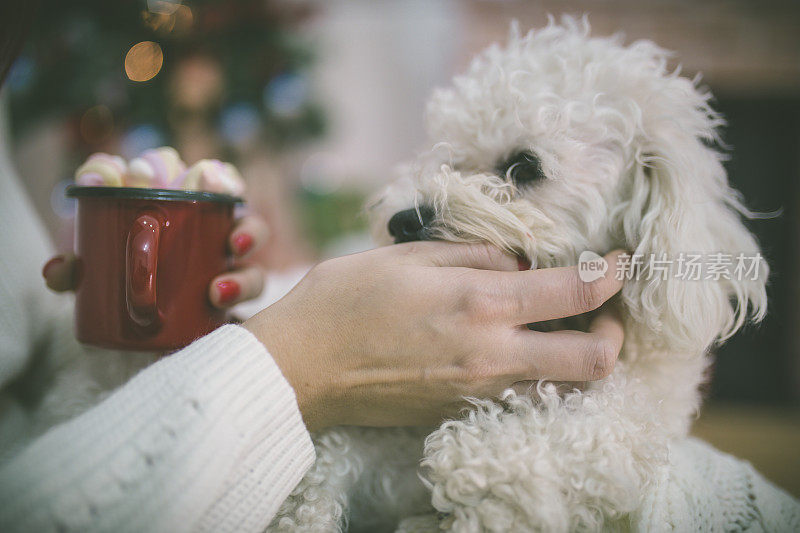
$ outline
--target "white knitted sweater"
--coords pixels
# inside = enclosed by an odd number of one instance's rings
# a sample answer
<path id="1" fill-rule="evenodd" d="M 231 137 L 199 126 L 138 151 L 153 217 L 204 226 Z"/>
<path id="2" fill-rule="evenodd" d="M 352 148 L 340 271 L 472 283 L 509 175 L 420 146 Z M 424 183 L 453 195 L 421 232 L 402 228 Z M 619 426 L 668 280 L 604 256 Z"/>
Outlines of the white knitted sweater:
<path id="1" fill-rule="evenodd" d="M 662 469 L 659 476 L 646 492 L 639 510 L 631 518 L 632 531 L 656 531 L 761 532 L 800 532 L 800 502 L 767 481 L 748 463 L 721 452 L 698 439 L 688 438 L 670 447 L 670 465 Z"/>
<path id="2" fill-rule="evenodd" d="M 47 293 L 38 272 L 51 252 L 47 237 L 7 162 L 0 125 L 0 447 L 0 531 L 111 531 L 115 532 L 262 531 L 314 460 L 314 450 L 297 408 L 294 393 L 263 346 L 245 329 L 227 325 L 179 352 L 147 366 L 152 357 L 132 354 L 105 371 L 102 361 L 109 353 L 80 346 L 72 336 L 71 299 Z M 691 438 L 671 446 L 671 462 L 643 496 L 643 506 L 629 518 L 634 531 L 800 531 L 800 504 L 766 481 L 748 465 Z M 82 382 L 73 373 L 92 371 L 92 390 L 73 390 Z M 103 395 L 96 387 L 117 391 L 90 408 Z M 64 422 L 68 415 L 86 409 L 83 414 Z"/>

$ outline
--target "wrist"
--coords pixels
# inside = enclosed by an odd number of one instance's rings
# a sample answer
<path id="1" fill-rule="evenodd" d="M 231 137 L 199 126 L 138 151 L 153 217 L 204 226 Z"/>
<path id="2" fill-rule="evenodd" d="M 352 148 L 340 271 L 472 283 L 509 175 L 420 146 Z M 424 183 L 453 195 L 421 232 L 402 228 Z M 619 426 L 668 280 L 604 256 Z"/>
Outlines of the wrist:
<path id="1" fill-rule="evenodd" d="M 256 314 L 241 325 L 248 330 L 262 343 L 270 354 L 286 380 L 294 391 L 297 403 L 305 425 L 310 432 L 336 424 L 331 396 L 329 392 L 334 381 L 333 376 L 320 368 L 314 350 L 310 349 L 308 336 L 301 330 L 291 325 L 288 316 L 278 302 Z M 327 376 L 327 379 L 320 379 L 320 376 Z"/>

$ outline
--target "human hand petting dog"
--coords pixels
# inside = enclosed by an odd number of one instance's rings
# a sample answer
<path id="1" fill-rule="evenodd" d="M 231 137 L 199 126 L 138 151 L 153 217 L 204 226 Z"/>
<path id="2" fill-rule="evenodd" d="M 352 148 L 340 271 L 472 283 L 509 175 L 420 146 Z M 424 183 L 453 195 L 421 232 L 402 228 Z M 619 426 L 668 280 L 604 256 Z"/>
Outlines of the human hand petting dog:
<path id="1" fill-rule="evenodd" d="M 266 222 L 259 216 L 247 216 L 238 220 L 228 239 L 229 251 L 238 264 L 235 269 L 220 275 L 213 279 L 209 286 L 209 299 L 213 305 L 219 308 L 227 308 L 247 300 L 255 298 L 262 292 L 264 284 L 264 274 L 260 267 L 247 264 L 246 260 L 251 254 L 266 242 L 269 234 Z M 71 254 L 62 254 L 50 259 L 43 268 L 43 275 L 49 288 L 57 292 L 71 291 L 75 289 L 75 275 L 76 257 Z"/>
<path id="2" fill-rule="evenodd" d="M 489 245 L 427 241 L 395 245 L 326 261 L 313 268 L 290 293 L 243 324 L 264 343 L 295 391 L 304 422 L 311 431 L 335 425 L 395 426 L 432 424 L 464 407 L 464 397 L 493 397 L 517 382 L 544 378 L 562 381 L 598 380 L 611 372 L 623 343 L 622 322 L 611 309 L 601 309 L 587 332 L 569 331 L 540 332 L 527 330 L 525 324 L 575 315 L 597 309 L 623 287 L 611 273 L 589 284 L 579 280 L 577 266 L 519 271 L 517 259 Z M 610 265 L 616 265 L 620 250 L 605 256 Z"/>

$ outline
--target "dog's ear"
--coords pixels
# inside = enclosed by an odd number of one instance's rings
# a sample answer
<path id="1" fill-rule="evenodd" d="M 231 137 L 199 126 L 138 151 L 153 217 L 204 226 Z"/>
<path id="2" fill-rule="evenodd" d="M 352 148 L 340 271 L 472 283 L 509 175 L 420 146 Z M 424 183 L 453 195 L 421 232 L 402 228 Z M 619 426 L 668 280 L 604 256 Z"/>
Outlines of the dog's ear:
<path id="1" fill-rule="evenodd" d="M 767 299 L 765 288 L 768 270 L 754 238 L 741 221 L 749 213 L 740 201 L 738 192 L 730 187 L 722 163 L 723 155 L 712 146 L 719 141 L 715 129 L 724 122 L 708 105 L 709 95 L 698 90 L 692 81 L 675 76 L 662 78 L 664 85 L 653 99 L 642 103 L 641 130 L 634 143 L 630 173 L 622 183 L 624 200 L 614 214 L 615 225 L 634 259 L 641 258 L 643 264 L 636 279 L 626 283 L 622 297 L 632 320 L 645 327 L 634 328 L 648 337 L 645 341 L 666 349 L 694 353 L 731 336 L 750 317 L 757 322 L 766 314 Z M 702 266 L 699 280 L 692 265 L 699 262 Z M 663 266 L 670 266 L 670 271 L 664 276 Z M 667 261 L 651 263 L 651 257 Z"/>

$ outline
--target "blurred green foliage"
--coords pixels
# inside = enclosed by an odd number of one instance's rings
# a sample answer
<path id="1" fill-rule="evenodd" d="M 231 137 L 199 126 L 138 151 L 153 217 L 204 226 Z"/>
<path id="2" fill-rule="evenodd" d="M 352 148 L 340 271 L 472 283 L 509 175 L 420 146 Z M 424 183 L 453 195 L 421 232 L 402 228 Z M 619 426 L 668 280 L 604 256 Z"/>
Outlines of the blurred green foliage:
<path id="1" fill-rule="evenodd" d="M 341 236 L 365 231 L 367 227 L 366 218 L 363 208 L 365 204 L 365 197 L 363 193 L 355 190 L 343 189 L 331 194 L 321 195 L 304 190 L 300 196 L 300 212 L 305 232 L 310 238 L 314 246 L 318 249 L 323 248 Z"/>

